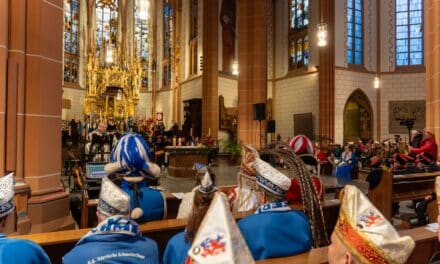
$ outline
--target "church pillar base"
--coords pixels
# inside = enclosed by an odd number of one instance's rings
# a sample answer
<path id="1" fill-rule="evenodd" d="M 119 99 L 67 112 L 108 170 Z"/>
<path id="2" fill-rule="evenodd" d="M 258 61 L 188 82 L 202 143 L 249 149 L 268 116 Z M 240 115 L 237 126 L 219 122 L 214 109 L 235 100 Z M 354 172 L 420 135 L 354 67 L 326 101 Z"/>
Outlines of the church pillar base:
<path id="1" fill-rule="evenodd" d="M 29 216 L 32 221 L 32 227 L 30 231 L 32 233 L 38 233 L 55 231 L 71 229 L 75 229 L 75 223 L 70 213 L 69 206 L 69 193 L 63 190 L 58 192 L 32 197 L 28 202 L 28 208 Z"/>

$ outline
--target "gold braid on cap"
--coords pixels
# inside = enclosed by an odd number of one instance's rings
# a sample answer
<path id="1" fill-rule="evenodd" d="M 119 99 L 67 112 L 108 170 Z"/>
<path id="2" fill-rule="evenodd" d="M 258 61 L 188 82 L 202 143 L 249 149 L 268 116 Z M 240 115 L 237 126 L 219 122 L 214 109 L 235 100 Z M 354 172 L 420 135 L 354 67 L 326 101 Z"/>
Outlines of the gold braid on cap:
<path id="1" fill-rule="evenodd" d="M 329 241 L 322 209 L 318 191 L 313 183 L 311 176 L 306 167 L 304 162 L 294 153 L 289 145 L 283 142 L 275 142 L 266 146 L 260 153 L 260 155 L 269 155 L 274 157 L 279 161 L 283 161 L 285 166 L 289 169 L 289 173 L 298 179 L 300 187 L 303 205 L 303 209 L 309 220 L 311 228 L 313 247 L 317 248 L 329 245 Z"/>
<path id="2" fill-rule="evenodd" d="M 386 264 L 393 263 L 382 250 L 372 243 L 358 232 L 353 226 L 348 219 L 344 212 L 341 211 L 335 229 L 337 235 L 344 245 L 348 248 L 350 252 L 358 258 L 363 263 Z"/>

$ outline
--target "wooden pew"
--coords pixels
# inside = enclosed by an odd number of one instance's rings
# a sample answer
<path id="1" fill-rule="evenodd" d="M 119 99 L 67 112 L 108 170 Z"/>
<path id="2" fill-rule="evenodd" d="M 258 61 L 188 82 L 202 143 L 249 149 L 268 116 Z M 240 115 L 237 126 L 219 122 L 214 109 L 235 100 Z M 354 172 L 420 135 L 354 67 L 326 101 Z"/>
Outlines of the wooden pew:
<path id="1" fill-rule="evenodd" d="M 99 199 L 89 199 L 87 192 L 88 191 L 82 190 L 82 196 L 83 200 L 82 203 L 81 215 L 80 228 L 92 227 L 97 225 L 96 209 Z M 167 214 L 166 219 L 176 219 L 178 211 L 181 200 L 175 197 L 172 193 L 164 192 L 164 195 L 166 199 L 167 207 Z"/>
<path id="2" fill-rule="evenodd" d="M 394 175 L 384 170 L 380 183 L 375 189 L 369 190 L 368 196 L 371 201 L 382 213 L 390 221 L 392 217 L 392 203 L 401 201 L 417 199 L 422 199 L 434 190 L 434 182 L 436 176 L 440 176 L 440 172 L 422 173 L 399 175 Z"/>
<path id="3" fill-rule="evenodd" d="M 437 233 L 426 230 L 424 227 L 420 227 L 412 229 L 406 230 L 398 232 L 402 236 L 408 236 L 412 237 L 416 244 L 415 248 L 413 252 L 410 256 L 407 262 L 408 264 L 417 263 L 423 264 L 428 262 L 432 255 L 440 249 L 440 247 L 437 236 Z M 283 264 L 287 263 L 306 264 L 319 264 L 328 263 L 328 247 L 324 247 L 322 248 L 312 249 L 311 251 L 301 254 L 294 256 L 287 257 L 281 258 L 276 258 L 259 261 L 256 263 L 263 264 Z"/>
<path id="4" fill-rule="evenodd" d="M 84 229 L 63 231 L 34 234 L 19 236 L 15 238 L 19 238 L 31 240 L 39 244 L 47 253 L 53 263 L 60 263 L 63 256 L 74 247 L 74 246 L 90 229 L 86 228 Z M 148 237 L 156 241 L 161 255 L 161 257 L 169 239 L 174 235 L 184 230 L 186 226 L 186 220 L 182 219 L 169 219 L 140 224 L 140 230 L 144 236 Z M 337 219 L 337 217 L 339 210 L 339 202 L 334 199 L 323 204 L 324 217 L 332 217 L 326 220 L 327 232 L 332 231 Z M 234 217 L 237 221 L 254 212 L 244 212 L 242 213 L 235 213 Z M 302 210 L 302 206 L 291 206 L 293 209 Z"/>

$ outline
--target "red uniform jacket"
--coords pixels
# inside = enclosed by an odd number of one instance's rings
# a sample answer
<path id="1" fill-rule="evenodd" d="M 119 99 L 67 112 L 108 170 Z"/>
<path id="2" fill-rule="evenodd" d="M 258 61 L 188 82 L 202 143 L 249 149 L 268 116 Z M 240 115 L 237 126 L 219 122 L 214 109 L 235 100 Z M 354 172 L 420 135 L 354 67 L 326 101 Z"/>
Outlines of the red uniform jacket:
<path id="1" fill-rule="evenodd" d="M 302 199 L 300 186 L 299 182 L 296 178 L 292 178 L 291 185 L 286 195 L 287 200 L 288 204 L 302 204 Z M 323 194 L 323 185 L 319 178 L 312 176 L 312 181 L 315 187 L 318 192 L 318 196 L 320 200 L 322 200 Z"/>
<path id="2" fill-rule="evenodd" d="M 433 160 L 437 160 L 437 144 L 434 138 L 432 137 L 428 138 L 426 138 L 421 141 L 421 144 L 419 148 L 413 148 L 412 147 L 411 152 L 417 155 L 422 153 L 426 153 L 430 155 L 433 159 Z"/>

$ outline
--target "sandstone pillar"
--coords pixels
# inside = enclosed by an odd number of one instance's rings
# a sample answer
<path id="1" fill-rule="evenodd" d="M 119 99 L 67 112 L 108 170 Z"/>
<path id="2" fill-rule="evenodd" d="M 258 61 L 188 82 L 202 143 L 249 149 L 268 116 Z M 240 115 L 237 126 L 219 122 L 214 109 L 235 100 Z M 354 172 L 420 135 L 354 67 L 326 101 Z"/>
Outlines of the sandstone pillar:
<path id="1" fill-rule="evenodd" d="M 320 0 L 320 16 L 321 22 L 327 23 L 328 37 L 327 46 L 319 48 L 319 135 L 334 138 L 335 106 L 335 61 L 334 42 L 335 36 L 334 24 L 335 26 L 334 17 L 334 9 L 335 7 L 334 0 Z M 314 38 L 317 36 L 312 36 L 310 37 Z M 314 24 L 309 26 L 315 26 Z"/>
<path id="2" fill-rule="evenodd" d="M 253 104 L 258 103 L 266 103 L 267 97 L 267 7 L 268 3 L 267 0 L 242 0 L 237 1 L 238 17 L 238 59 L 239 65 L 238 88 L 238 134 L 239 140 L 243 143 L 249 143 L 260 148 L 260 136 L 263 145 L 265 141 L 265 121 L 262 122 L 262 133 L 260 134 L 259 122 L 253 120 Z"/>
<path id="3" fill-rule="evenodd" d="M 219 8 L 219 0 L 205 0 L 203 3 L 203 64 L 202 91 L 202 134 L 204 135 L 210 132 L 212 137 L 216 139 L 218 134 L 219 121 L 218 90 L 218 38 L 219 22 L 218 18 Z"/>
<path id="4" fill-rule="evenodd" d="M 425 43 L 424 48 L 425 53 L 424 55 L 426 70 L 426 79 L 425 83 L 426 95 L 426 126 L 433 131 L 436 137 L 438 143 L 440 140 L 440 15 L 440 1 L 436 0 L 425 0 L 424 5 L 424 15 L 425 13 L 424 22 L 424 39 Z"/>
<path id="5" fill-rule="evenodd" d="M 24 81 L 25 85 L 24 108 L 18 113 L 25 118 L 24 141 L 24 153 L 22 161 L 24 161 L 24 180 L 31 187 L 32 195 L 28 202 L 29 215 L 32 221 L 32 227 L 31 232 L 44 232 L 69 228 L 73 228 L 74 224 L 70 214 L 68 192 L 64 190 L 61 181 L 61 98 L 63 67 L 63 1 L 52 1 L 38 0 L 26 1 L 22 0 L 27 4 L 18 9 L 26 11 L 25 15 L 20 18 L 25 27 L 25 68 Z M 15 0 L 10 0 L 10 2 L 22 2 Z M 18 33 L 12 29 L 13 35 Z"/>

